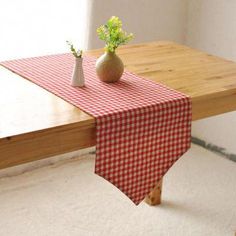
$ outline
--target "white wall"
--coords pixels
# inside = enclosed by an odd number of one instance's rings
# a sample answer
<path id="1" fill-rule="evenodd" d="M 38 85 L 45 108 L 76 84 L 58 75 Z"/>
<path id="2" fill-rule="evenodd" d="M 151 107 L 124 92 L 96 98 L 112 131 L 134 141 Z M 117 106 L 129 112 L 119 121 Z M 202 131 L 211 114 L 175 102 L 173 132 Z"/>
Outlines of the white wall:
<path id="1" fill-rule="evenodd" d="M 45 1 L 39 0 L 0 0 L 0 60 L 4 60 L 16 58 L 27 57 L 49 54 L 58 53 L 68 51 L 68 47 L 66 44 L 66 40 L 71 40 L 77 44 L 75 46 L 84 47 L 84 36 L 86 27 L 87 9 L 87 0 L 49 0 Z"/>
<path id="2" fill-rule="evenodd" d="M 232 60 L 236 61 L 236 0 L 189 0 L 188 7 L 188 20 L 186 36 L 186 44 L 192 47 L 203 50 L 209 53 L 223 57 Z M 236 153 L 236 112 L 233 112 L 217 116 L 199 121 L 193 123 L 193 135 L 209 142 L 225 148 L 230 152 Z"/>
<path id="3" fill-rule="evenodd" d="M 114 15 L 119 16 L 123 22 L 124 26 L 124 30 L 134 33 L 135 37 L 132 43 L 159 40 L 170 40 L 182 43 L 184 42 L 185 31 L 187 12 L 187 0 L 137 0 L 90 0 L 90 20 L 88 44 L 88 48 L 99 48 L 104 46 L 104 43 L 97 38 L 96 31 L 97 27 L 106 22 L 108 18 Z"/>

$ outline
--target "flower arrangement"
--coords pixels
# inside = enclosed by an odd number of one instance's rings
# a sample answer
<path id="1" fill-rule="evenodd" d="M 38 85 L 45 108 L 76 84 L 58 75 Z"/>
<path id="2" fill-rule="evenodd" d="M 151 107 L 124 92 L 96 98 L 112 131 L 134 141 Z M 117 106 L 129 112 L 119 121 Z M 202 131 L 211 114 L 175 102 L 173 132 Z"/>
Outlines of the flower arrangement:
<path id="1" fill-rule="evenodd" d="M 107 22 L 106 24 L 100 26 L 97 30 L 98 38 L 104 41 L 105 41 L 106 47 L 105 45 L 105 50 L 108 52 L 115 52 L 116 48 L 120 45 L 123 45 L 127 43 L 132 39 L 133 39 L 133 35 L 134 34 L 130 33 L 129 34 L 122 29 L 122 22 L 118 17 L 114 16 L 112 16 Z"/>
<path id="2" fill-rule="evenodd" d="M 72 53 L 75 58 L 82 58 L 82 52 L 83 54 L 82 50 L 76 50 L 74 46 L 71 42 L 67 41 L 66 41 L 70 48 L 71 53 Z"/>
<path id="3" fill-rule="evenodd" d="M 71 42 L 67 41 L 66 41 L 70 48 L 70 50 L 75 59 L 75 62 L 72 75 L 71 82 L 71 86 L 76 87 L 81 87 L 85 86 L 85 82 L 83 69 L 83 65 L 82 50 L 76 50 L 74 46 Z"/>

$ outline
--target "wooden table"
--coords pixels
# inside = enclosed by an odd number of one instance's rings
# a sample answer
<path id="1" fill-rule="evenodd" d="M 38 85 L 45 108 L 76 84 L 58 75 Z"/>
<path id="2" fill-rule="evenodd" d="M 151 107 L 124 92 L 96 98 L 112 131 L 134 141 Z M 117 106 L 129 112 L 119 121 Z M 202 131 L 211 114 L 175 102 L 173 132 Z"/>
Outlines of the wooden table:
<path id="1" fill-rule="evenodd" d="M 59 154 L 68 152 L 95 145 L 95 122 L 94 118 L 52 94 L 2 67 L 0 67 L 0 168 L 4 168 L 40 159 Z M 152 42 L 150 43 L 138 44 L 121 47 L 117 52 L 124 62 L 126 69 L 139 75 L 164 84 L 168 86 L 191 96 L 193 104 L 193 120 L 197 120 L 203 118 L 235 110 L 236 108 L 236 63 L 229 61 L 171 42 Z M 87 54 L 95 56 L 101 55 L 102 50 L 87 51 Z"/>

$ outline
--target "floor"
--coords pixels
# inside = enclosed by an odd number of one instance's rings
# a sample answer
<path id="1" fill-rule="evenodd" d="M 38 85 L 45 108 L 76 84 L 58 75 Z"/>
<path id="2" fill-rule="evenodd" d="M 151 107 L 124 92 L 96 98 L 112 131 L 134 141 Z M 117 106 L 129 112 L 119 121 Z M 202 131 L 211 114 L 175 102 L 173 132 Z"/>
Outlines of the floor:
<path id="1" fill-rule="evenodd" d="M 104 236 L 134 236 L 156 236 L 167 235 L 182 236 L 188 235 L 195 236 L 233 236 L 236 231 L 236 163 L 223 158 L 193 144 L 191 149 L 177 162 L 165 176 L 163 194 L 163 202 L 161 206 L 151 207 L 144 203 L 136 206 L 113 186 L 93 173 L 94 163 L 94 155 L 90 154 L 69 160 L 60 161 L 54 164 L 23 173 L 16 176 L 0 178 L 0 236 L 75 236 Z"/>

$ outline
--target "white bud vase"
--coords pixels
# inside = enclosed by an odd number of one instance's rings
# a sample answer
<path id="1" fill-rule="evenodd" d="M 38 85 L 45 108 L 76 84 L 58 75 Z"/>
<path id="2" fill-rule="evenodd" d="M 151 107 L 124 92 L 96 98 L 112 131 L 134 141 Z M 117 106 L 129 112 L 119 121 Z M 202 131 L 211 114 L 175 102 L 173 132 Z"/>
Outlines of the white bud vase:
<path id="1" fill-rule="evenodd" d="M 75 63 L 74 67 L 71 81 L 71 85 L 74 87 L 83 87 L 85 85 L 83 69 L 83 58 L 75 58 Z"/>

